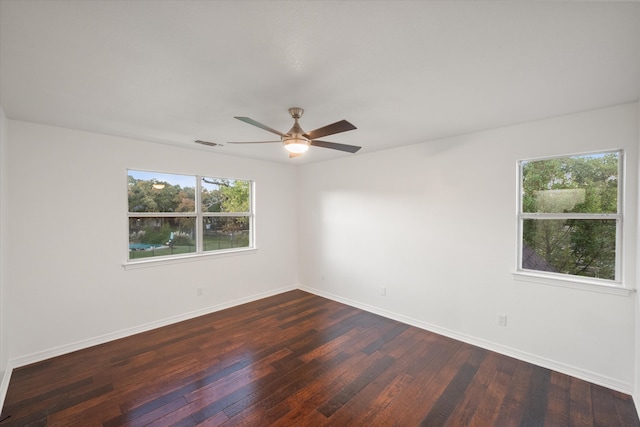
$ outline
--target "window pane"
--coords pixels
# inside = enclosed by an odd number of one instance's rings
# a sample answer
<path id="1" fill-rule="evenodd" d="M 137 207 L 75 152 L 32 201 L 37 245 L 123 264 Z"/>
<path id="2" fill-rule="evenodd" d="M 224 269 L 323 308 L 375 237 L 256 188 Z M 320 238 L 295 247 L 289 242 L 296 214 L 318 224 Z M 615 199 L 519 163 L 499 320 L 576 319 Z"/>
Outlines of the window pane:
<path id="1" fill-rule="evenodd" d="M 141 171 L 128 170 L 128 194 L 129 212 L 195 212 L 195 194 L 196 180 L 195 176 L 180 175 Z"/>
<path id="2" fill-rule="evenodd" d="M 202 180 L 202 192 L 201 196 L 203 212 L 217 212 L 248 213 L 250 210 L 250 181 L 203 177 Z"/>
<path id="3" fill-rule="evenodd" d="M 616 219 L 592 220 L 579 220 L 575 219 L 563 220 L 525 219 L 523 223 L 522 268 L 531 270 L 544 271 L 611 280 L 615 280 L 616 223 Z"/>
<path id="4" fill-rule="evenodd" d="M 231 217 L 205 217 L 203 220 L 203 232 L 204 236 L 203 243 L 203 251 L 211 251 L 234 248 L 249 247 L 251 243 L 249 229 L 249 217 L 243 216 L 233 216 Z"/>
<path id="5" fill-rule="evenodd" d="M 616 213 L 617 209 L 619 152 L 607 153 L 522 162 L 523 183 L 522 208 L 523 212 L 553 213 Z"/>
<path id="6" fill-rule="evenodd" d="M 129 217 L 129 259 L 136 259 L 148 257 L 175 255 L 196 252 L 195 221 L 195 217 Z"/>

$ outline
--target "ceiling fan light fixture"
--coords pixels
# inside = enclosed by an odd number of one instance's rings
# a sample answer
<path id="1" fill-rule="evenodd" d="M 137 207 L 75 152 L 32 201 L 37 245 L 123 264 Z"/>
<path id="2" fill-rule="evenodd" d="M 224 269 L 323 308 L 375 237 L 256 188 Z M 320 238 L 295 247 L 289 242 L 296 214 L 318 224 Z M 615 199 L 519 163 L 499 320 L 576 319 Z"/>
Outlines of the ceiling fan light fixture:
<path id="1" fill-rule="evenodd" d="M 295 137 L 290 138 L 284 138 L 283 141 L 285 149 L 291 153 L 300 154 L 306 152 L 309 148 L 309 140 L 303 138 Z"/>

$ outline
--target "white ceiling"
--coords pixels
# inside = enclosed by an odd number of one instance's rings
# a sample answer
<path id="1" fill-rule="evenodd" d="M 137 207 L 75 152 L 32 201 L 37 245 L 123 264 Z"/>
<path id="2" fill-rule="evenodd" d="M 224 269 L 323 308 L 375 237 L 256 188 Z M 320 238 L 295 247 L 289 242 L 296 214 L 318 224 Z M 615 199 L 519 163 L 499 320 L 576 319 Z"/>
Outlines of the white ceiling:
<path id="1" fill-rule="evenodd" d="M 640 2 L 412 1 L 23 1 L 0 0 L 0 103 L 10 118 L 158 142 L 235 155 L 296 164 L 352 156 L 392 147 L 638 100 L 640 96 Z M 350 120 L 359 129 L 322 139 L 364 147 L 356 155 L 313 146 L 302 158 L 289 159 L 280 144 L 230 146 L 227 141 L 274 140 L 277 136 L 232 118 L 245 115 L 286 133 L 293 123 L 286 110 L 294 105 L 306 109 L 300 125 L 308 131 L 342 119 Z M 225 144 L 211 149 L 193 143 L 196 138 Z"/>

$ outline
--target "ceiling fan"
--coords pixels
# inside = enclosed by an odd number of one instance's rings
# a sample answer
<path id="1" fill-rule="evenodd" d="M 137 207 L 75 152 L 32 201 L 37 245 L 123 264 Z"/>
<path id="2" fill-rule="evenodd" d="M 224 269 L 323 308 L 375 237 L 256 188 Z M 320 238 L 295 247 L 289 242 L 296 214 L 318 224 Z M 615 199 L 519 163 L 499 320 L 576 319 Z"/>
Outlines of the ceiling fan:
<path id="1" fill-rule="evenodd" d="M 289 157 L 295 157 L 299 156 L 308 150 L 309 146 L 315 146 L 353 153 L 357 152 L 362 147 L 317 140 L 318 138 L 343 132 L 356 129 L 356 127 L 347 121 L 343 120 L 317 129 L 309 132 L 304 132 L 297 121 L 302 117 L 304 110 L 298 107 L 293 107 L 288 110 L 294 121 L 293 127 L 286 133 L 281 132 L 247 117 L 233 117 L 239 120 L 273 133 L 280 136 L 280 141 L 262 141 L 240 142 L 229 142 L 229 144 L 275 143 L 282 142 L 289 153 Z"/>

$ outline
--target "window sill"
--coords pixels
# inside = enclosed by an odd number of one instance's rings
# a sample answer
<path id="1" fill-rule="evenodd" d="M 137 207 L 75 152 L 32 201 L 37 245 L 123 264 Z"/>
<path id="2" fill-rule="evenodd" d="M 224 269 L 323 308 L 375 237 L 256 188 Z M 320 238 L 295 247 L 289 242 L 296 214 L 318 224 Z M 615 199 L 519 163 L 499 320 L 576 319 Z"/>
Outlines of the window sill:
<path id="1" fill-rule="evenodd" d="M 233 256 L 254 254 L 257 252 L 257 248 L 245 248 L 232 250 L 211 252 L 206 253 L 189 255 L 146 259 L 138 261 L 125 261 L 122 265 L 125 270 L 129 270 L 136 269 L 184 263 L 189 262 L 200 261 Z"/>
<path id="2" fill-rule="evenodd" d="M 614 285 L 606 284 L 598 281 L 586 279 L 566 278 L 552 277 L 547 275 L 520 271 L 511 273 L 515 280 L 533 283 L 567 288 L 600 293 L 623 296 L 629 296 L 637 290 L 635 289 Z"/>

